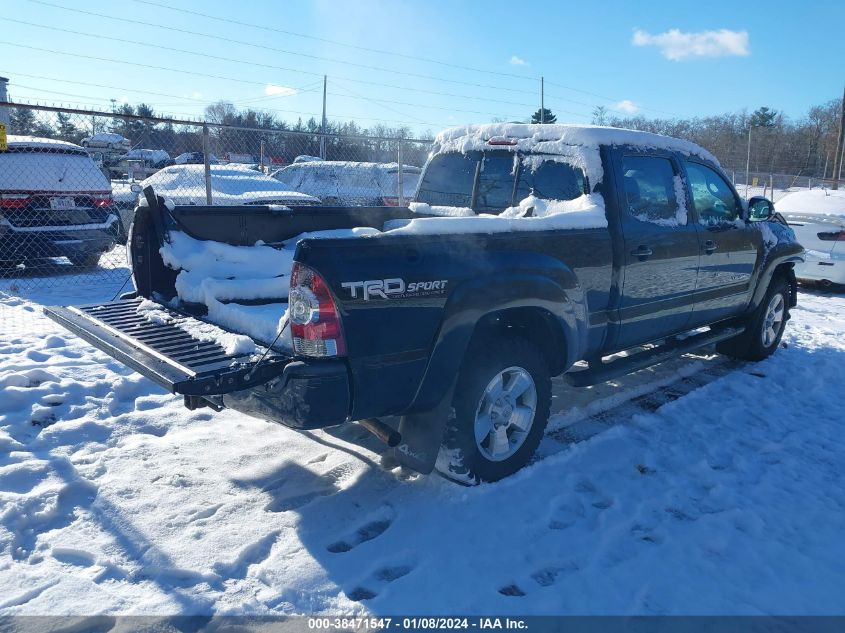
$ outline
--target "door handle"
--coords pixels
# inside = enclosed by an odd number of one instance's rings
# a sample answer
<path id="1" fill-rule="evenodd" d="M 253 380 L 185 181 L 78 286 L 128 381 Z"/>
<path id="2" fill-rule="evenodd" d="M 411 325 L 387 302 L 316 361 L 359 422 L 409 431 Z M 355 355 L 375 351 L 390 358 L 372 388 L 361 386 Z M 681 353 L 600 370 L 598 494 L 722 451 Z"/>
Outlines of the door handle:
<path id="1" fill-rule="evenodd" d="M 707 255 L 714 253 L 717 249 L 717 244 L 712 240 L 706 240 L 704 243 L 704 250 Z"/>
<path id="2" fill-rule="evenodd" d="M 645 261 L 653 254 L 653 250 L 649 246 L 645 245 L 640 245 L 636 250 L 631 251 L 631 255 L 637 257 L 641 261 Z"/>

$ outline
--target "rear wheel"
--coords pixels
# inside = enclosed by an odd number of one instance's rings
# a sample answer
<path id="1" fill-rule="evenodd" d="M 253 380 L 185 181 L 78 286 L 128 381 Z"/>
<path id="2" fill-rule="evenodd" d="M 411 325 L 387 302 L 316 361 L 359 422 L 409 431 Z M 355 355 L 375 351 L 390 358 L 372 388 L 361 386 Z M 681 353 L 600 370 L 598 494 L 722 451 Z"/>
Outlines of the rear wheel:
<path id="1" fill-rule="evenodd" d="M 453 400 L 454 415 L 448 422 L 436 467 L 446 477 L 464 483 L 493 482 L 514 473 L 527 464 L 542 439 L 549 415 L 551 394 L 551 383 L 547 363 L 539 349 L 527 341 L 519 339 L 506 339 L 473 346 L 463 364 Z"/>
<path id="2" fill-rule="evenodd" d="M 759 361 L 768 357 L 776 350 L 782 338 L 786 323 L 789 318 L 789 305 L 790 291 L 788 281 L 782 277 L 776 277 L 771 282 L 764 298 L 758 308 L 747 317 L 744 323 L 746 331 L 740 336 L 717 345 L 717 351 L 726 355 L 745 360 Z"/>

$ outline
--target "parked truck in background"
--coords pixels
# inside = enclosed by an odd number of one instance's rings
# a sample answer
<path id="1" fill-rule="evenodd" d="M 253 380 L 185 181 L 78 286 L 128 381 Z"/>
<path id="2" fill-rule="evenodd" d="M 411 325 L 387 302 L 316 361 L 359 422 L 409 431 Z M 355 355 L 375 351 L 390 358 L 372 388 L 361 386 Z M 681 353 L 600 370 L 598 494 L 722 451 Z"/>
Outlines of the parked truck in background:
<path id="1" fill-rule="evenodd" d="M 802 249 L 767 199 L 755 198 L 745 205 L 710 153 L 690 143 L 653 134 L 586 126 L 496 124 L 447 130 L 438 136 L 411 207 L 216 208 L 171 206 L 147 189 L 148 205 L 137 209 L 130 245 L 135 291 L 121 301 L 95 306 L 47 309 L 49 316 L 106 352 L 183 397 L 189 407 L 229 408 L 304 430 L 358 421 L 389 443 L 398 462 L 424 473 L 434 469 L 461 482 L 496 481 L 526 465 L 540 442 L 549 416 L 552 377 L 561 375 L 576 387 L 596 384 L 710 343 L 737 359 L 760 360 L 776 351 L 797 295 L 793 266 L 802 259 Z M 196 297 L 196 270 L 181 270 L 172 253 L 178 244 L 252 247 L 290 251 L 293 268 L 277 272 L 289 284 L 289 296 L 258 299 L 279 307 L 281 336 L 253 335 L 258 347 L 247 352 L 198 335 L 195 325 L 225 313 L 233 298 L 203 305 Z M 148 319 L 151 299 L 160 317 Z M 253 292 L 243 304 L 258 300 Z"/>

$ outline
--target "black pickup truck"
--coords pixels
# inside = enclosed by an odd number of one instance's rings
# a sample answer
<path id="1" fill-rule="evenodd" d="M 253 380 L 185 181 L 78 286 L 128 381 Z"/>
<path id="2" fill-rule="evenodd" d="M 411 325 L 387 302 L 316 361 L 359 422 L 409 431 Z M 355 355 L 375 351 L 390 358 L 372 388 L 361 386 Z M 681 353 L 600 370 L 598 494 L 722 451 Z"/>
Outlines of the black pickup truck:
<path id="1" fill-rule="evenodd" d="M 147 205 L 137 208 L 129 246 L 135 290 L 120 301 L 92 306 L 47 308 L 46 314 L 92 344 L 184 398 L 188 407 L 230 408 L 302 430 L 358 422 L 388 443 L 399 463 L 424 473 L 437 469 L 448 478 L 469 483 L 498 480 L 526 465 L 541 440 L 550 412 L 551 377 L 561 375 L 574 386 L 591 386 L 705 345 L 740 359 L 760 360 L 775 352 L 797 296 L 793 267 L 804 251 L 766 198 L 743 202 L 712 156 L 691 143 L 652 134 L 607 128 L 500 124 L 448 130 L 438 136 L 410 208 L 173 207 L 147 189 Z M 246 353 L 196 335 L 196 323 L 213 321 L 213 310 L 186 299 L 184 274 L 161 254 L 178 233 L 202 243 L 294 248 L 292 269 L 275 271 L 289 282 L 289 297 L 264 297 L 286 314 L 275 340 L 261 340 Z M 155 300 L 166 318 L 149 319 L 142 306 Z M 335 237 L 337 228 L 371 227 L 367 234 Z"/>

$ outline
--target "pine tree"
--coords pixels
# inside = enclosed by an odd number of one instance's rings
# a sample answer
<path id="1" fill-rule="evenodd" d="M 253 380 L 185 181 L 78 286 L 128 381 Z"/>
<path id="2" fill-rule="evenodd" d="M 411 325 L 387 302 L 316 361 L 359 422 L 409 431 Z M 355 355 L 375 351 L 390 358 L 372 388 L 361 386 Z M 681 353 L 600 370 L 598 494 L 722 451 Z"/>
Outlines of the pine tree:
<path id="1" fill-rule="evenodd" d="M 775 126 L 777 122 L 776 120 L 779 114 L 778 112 L 767 107 L 764 106 L 757 109 L 751 116 L 749 120 L 750 127 L 771 127 Z"/>
<path id="2" fill-rule="evenodd" d="M 556 122 L 556 117 L 549 108 L 542 108 L 542 115 L 543 123 L 550 124 Z M 531 119 L 531 123 L 536 124 L 541 123 L 541 109 L 537 108 L 539 109 L 532 115 Z"/>

